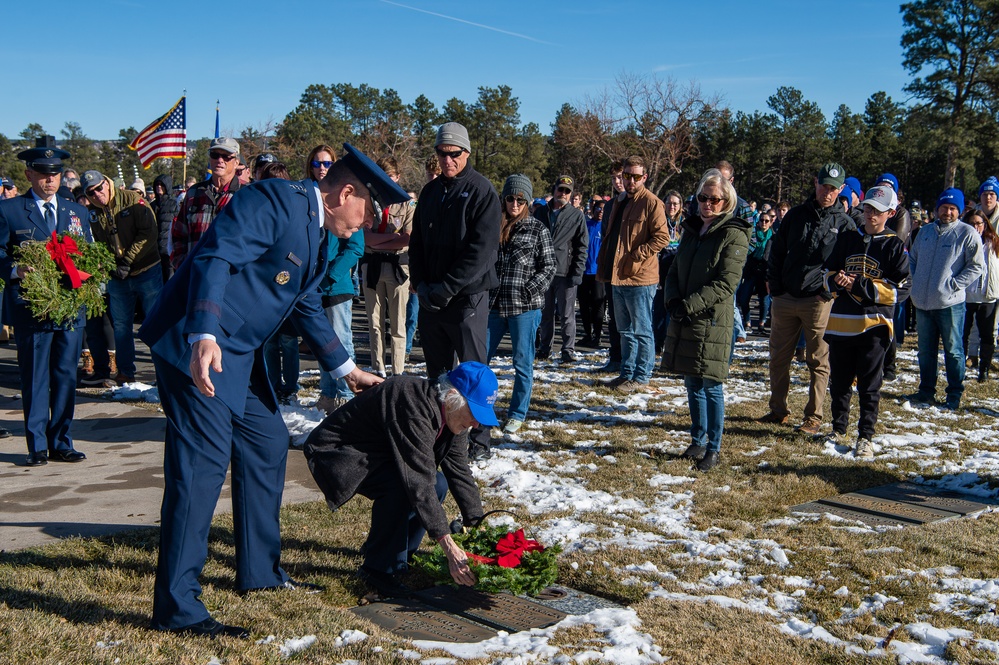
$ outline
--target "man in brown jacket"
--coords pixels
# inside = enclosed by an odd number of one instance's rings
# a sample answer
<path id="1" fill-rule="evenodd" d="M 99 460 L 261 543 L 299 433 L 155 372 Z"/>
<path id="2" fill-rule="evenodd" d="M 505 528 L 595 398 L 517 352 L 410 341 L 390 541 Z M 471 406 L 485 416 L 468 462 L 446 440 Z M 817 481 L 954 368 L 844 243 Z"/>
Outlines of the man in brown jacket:
<path id="1" fill-rule="evenodd" d="M 659 278 L 658 253 L 669 241 L 663 202 L 645 187 L 647 175 L 644 160 L 636 155 L 623 160 L 623 175 L 626 198 L 614 204 L 598 257 L 597 279 L 611 285 L 615 318 L 621 338 L 621 374 L 607 384 L 623 392 L 633 392 L 648 384 L 655 364 L 655 354 L 652 318 L 652 304 Z"/>

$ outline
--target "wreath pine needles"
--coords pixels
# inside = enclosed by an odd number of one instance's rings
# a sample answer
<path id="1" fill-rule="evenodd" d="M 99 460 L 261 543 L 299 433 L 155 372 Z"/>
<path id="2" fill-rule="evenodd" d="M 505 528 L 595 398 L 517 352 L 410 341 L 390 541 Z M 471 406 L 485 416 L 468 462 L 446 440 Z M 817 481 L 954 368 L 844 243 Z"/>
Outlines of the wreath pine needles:
<path id="1" fill-rule="evenodd" d="M 113 256 L 104 244 L 99 242 L 89 242 L 78 236 L 72 235 L 82 253 L 71 257 L 76 268 L 91 275 L 77 290 L 70 287 L 66 274 L 54 263 L 46 247 L 47 241 L 27 241 L 15 248 L 14 257 L 18 266 L 31 266 L 35 270 L 27 273 L 21 281 L 21 294 L 30 307 L 33 316 L 40 320 L 50 320 L 59 326 L 76 321 L 81 305 L 85 307 L 87 317 L 101 316 L 106 308 L 101 286 L 110 279 L 111 269 L 116 265 Z M 59 234 L 60 241 L 71 234 Z"/>
<path id="2" fill-rule="evenodd" d="M 505 568 L 495 564 L 480 564 L 469 558 L 469 565 L 477 580 L 475 588 L 483 592 L 494 593 L 508 591 L 514 594 L 535 596 L 543 590 L 556 582 L 558 574 L 557 557 L 562 548 L 556 544 L 539 551 L 526 552 L 522 557 L 520 565 L 514 568 Z M 456 544 L 467 552 L 487 557 L 497 557 L 496 543 L 510 531 L 509 525 L 485 526 L 453 537 Z M 414 561 L 439 584 L 456 585 L 450 574 L 446 556 L 441 548 L 435 547 L 428 555 L 418 554 L 414 556 Z"/>

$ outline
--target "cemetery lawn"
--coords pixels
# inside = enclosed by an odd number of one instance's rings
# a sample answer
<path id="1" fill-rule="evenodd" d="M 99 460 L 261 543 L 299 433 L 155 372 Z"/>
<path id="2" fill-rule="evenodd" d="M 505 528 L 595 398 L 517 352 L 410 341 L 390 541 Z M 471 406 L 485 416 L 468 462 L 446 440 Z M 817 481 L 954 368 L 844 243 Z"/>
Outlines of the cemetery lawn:
<path id="1" fill-rule="evenodd" d="M 562 544 L 559 583 L 627 605 L 638 617 L 630 632 L 582 626 L 544 632 L 534 647 L 518 650 L 503 646 L 468 663 L 584 662 L 781 664 L 934 662 L 979 663 L 999 659 L 999 558 L 999 513 L 987 511 L 970 517 L 905 528 L 876 528 L 819 515 L 791 514 L 790 506 L 901 480 L 969 492 L 983 502 L 996 500 L 995 473 L 999 465 L 999 418 L 996 383 L 978 384 L 970 370 L 962 410 L 912 409 L 901 397 L 916 390 L 914 339 L 900 352 L 900 380 L 884 385 L 874 461 L 857 461 L 848 450 L 798 435 L 791 426 L 761 425 L 753 420 L 767 412 L 767 341 L 755 338 L 739 348 L 726 389 L 726 422 L 720 466 L 703 474 L 678 457 L 690 441 L 683 380 L 656 373 L 649 392 L 625 396 L 598 384 L 605 353 L 587 353 L 576 366 L 538 363 L 529 423 L 515 436 L 494 436 L 494 458 L 474 465 L 487 509 L 510 509 L 531 537 Z M 367 591 L 355 575 L 368 525 L 370 502 L 359 496 L 333 515 L 321 501 L 283 509 L 283 566 L 293 578 L 326 586 L 324 592 L 268 591 L 240 595 L 234 588 L 234 544 L 229 516 L 214 520 L 202 599 L 217 620 L 250 628 L 252 640 L 190 638 L 148 630 L 159 531 L 148 529 L 99 538 L 69 539 L 44 547 L 0 553 L 0 662 L 117 664 L 346 663 L 458 662 L 456 656 L 399 639 L 348 612 Z M 800 422 L 808 380 L 804 364 L 792 366 L 791 425 Z M 509 357 L 493 361 L 501 380 L 499 407 L 504 406 L 513 380 Z M 316 641 L 285 656 L 280 648 L 305 635 Z M 429 578 L 413 569 L 405 579 L 413 587 L 427 586 Z M 855 441 L 857 404 L 854 397 L 850 436 Z M 445 505 L 450 516 L 458 513 L 450 497 Z M 829 432 L 828 402 L 823 433 Z"/>

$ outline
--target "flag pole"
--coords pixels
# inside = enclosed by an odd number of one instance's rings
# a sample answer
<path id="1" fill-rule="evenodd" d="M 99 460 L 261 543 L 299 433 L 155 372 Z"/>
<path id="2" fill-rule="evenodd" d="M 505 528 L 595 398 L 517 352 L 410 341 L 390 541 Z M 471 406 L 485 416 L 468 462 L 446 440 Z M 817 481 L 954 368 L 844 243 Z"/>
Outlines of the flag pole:
<path id="1" fill-rule="evenodd" d="M 188 160 L 186 156 L 186 149 L 187 151 L 186 142 L 186 135 L 185 137 L 185 159 L 183 160 L 182 179 L 181 184 L 182 190 L 186 182 L 186 172 Z M 182 97 L 186 100 L 186 90 L 184 88 Z"/>

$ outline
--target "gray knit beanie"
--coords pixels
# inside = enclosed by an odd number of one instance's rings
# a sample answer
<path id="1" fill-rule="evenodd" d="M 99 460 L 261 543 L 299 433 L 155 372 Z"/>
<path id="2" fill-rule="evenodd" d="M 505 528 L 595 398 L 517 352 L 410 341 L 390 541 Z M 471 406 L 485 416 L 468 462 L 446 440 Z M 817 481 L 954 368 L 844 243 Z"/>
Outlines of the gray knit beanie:
<path id="1" fill-rule="evenodd" d="M 508 177 L 505 181 L 502 192 L 502 199 L 508 195 L 521 196 L 529 202 L 533 199 L 533 189 L 531 180 L 526 175 L 520 174 L 515 174 Z"/>
<path id="2" fill-rule="evenodd" d="M 467 129 L 459 123 L 455 122 L 447 122 L 440 126 L 437 133 L 435 144 L 435 148 L 444 145 L 453 145 L 462 148 L 471 153 L 471 147 Z"/>

